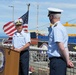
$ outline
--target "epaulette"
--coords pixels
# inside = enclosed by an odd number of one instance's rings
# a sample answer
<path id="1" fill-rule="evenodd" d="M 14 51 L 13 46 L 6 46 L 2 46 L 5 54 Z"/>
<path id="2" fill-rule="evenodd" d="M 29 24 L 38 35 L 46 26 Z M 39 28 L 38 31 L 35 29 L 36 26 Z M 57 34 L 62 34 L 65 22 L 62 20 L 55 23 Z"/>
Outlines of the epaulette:
<path id="1" fill-rule="evenodd" d="M 25 33 L 30 33 L 27 31 L 25 31 Z"/>
<path id="2" fill-rule="evenodd" d="M 25 33 L 29 33 L 28 30 L 24 30 Z"/>
<path id="3" fill-rule="evenodd" d="M 49 27 L 52 27 L 54 25 L 52 24 L 51 23 Z"/>
<path id="4" fill-rule="evenodd" d="M 54 26 L 55 28 L 57 26 L 57 22 Z"/>

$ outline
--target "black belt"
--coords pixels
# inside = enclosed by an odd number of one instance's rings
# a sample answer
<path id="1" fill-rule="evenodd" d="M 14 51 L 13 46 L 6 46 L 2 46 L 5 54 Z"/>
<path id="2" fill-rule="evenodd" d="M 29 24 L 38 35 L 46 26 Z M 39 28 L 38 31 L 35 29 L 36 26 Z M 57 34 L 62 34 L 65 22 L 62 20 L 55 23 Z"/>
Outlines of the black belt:
<path id="1" fill-rule="evenodd" d="M 56 59 L 64 59 L 61 57 L 50 57 L 49 60 Z"/>
<path id="2" fill-rule="evenodd" d="M 26 49 L 20 52 L 26 52 L 30 50 Z"/>

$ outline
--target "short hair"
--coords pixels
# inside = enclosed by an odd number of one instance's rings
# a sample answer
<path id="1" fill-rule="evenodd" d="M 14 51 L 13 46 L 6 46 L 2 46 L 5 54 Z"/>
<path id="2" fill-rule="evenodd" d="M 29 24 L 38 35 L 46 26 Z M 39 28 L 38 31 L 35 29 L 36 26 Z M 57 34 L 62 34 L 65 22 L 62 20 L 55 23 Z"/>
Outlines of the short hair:
<path id="1" fill-rule="evenodd" d="M 52 15 L 54 18 L 59 19 L 61 16 L 61 14 L 54 14 L 50 14 L 50 17 Z"/>

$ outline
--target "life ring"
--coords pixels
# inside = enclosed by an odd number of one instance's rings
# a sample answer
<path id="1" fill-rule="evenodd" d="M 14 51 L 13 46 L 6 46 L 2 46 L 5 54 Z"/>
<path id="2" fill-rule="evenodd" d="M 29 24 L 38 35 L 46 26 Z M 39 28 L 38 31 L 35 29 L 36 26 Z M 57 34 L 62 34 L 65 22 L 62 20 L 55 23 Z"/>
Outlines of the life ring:
<path id="1" fill-rule="evenodd" d="M 1 48 L 0 50 L 0 72 L 2 72 L 4 68 L 5 62 L 5 57 L 4 52 Z"/>

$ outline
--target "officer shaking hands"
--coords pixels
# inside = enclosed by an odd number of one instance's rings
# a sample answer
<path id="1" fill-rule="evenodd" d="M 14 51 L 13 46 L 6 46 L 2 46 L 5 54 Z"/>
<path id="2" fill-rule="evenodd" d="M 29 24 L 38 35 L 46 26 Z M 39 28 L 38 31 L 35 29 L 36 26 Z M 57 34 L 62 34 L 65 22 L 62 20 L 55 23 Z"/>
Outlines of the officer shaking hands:
<path id="1" fill-rule="evenodd" d="M 19 75 L 28 75 L 29 67 L 29 53 L 30 39 L 30 33 L 28 33 L 24 32 L 23 28 L 22 24 L 23 26 L 23 22 L 22 19 L 19 19 L 15 21 L 15 26 L 17 31 L 14 33 L 12 42 L 13 46 L 10 48 L 16 51 L 20 52 L 20 60 L 19 71 Z"/>
<path id="2" fill-rule="evenodd" d="M 68 37 L 67 32 L 65 28 L 61 23 L 60 20 L 61 14 L 63 11 L 63 10 L 55 8 L 48 8 L 48 15 L 50 22 L 52 25 L 53 26 L 49 27 L 49 31 L 48 29 L 49 33 L 49 36 L 48 34 L 49 38 L 48 45 L 48 49 L 47 53 L 50 61 L 50 75 L 66 75 L 66 71 L 67 67 L 71 68 L 75 66 L 73 64 L 69 57 L 68 44 Z"/>

